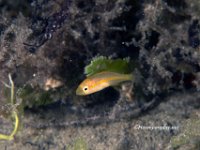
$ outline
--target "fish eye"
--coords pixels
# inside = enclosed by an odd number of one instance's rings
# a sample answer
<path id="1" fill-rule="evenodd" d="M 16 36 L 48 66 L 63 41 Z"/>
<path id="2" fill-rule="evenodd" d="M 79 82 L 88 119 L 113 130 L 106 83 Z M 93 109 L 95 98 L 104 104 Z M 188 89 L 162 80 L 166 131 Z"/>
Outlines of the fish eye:
<path id="1" fill-rule="evenodd" d="M 85 91 L 89 90 L 88 89 L 88 87 L 86 86 L 82 89 Z"/>

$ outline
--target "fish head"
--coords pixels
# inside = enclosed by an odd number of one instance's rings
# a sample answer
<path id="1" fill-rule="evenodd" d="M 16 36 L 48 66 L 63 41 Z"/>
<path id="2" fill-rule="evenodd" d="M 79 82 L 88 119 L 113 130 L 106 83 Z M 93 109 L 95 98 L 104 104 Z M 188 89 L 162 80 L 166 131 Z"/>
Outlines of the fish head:
<path id="1" fill-rule="evenodd" d="M 85 79 L 78 87 L 76 91 L 76 95 L 83 95 L 81 96 L 86 95 L 88 95 L 94 93 L 103 89 L 109 85 L 107 83 L 102 81 L 103 80 L 91 79 Z"/>
<path id="2" fill-rule="evenodd" d="M 76 95 L 87 95 L 93 93 L 92 86 L 93 82 L 91 80 L 87 79 L 83 81 L 78 87 L 76 91 Z"/>

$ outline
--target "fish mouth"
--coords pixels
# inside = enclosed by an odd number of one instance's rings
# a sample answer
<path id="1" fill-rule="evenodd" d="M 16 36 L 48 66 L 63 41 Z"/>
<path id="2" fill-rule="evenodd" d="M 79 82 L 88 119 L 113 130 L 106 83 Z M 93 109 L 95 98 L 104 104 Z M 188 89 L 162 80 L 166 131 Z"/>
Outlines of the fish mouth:
<path id="1" fill-rule="evenodd" d="M 77 88 L 76 93 L 76 95 L 84 95 L 83 91 L 79 88 Z"/>

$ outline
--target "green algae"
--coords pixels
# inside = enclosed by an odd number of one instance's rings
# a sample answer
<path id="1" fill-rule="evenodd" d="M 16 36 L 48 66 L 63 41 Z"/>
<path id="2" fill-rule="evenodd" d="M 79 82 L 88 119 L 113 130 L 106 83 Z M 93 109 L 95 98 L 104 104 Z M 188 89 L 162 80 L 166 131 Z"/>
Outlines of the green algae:
<path id="1" fill-rule="evenodd" d="M 84 72 L 87 77 L 103 71 L 118 72 L 118 73 L 127 74 L 132 72 L 132 71 L 129 58 L 119 59 L 121 58 L 115 59 L 108 58 L 104 56 L 100 56 L 98 57 L 94 57 L 91 62 L 90 64 L 85 67 Z"/>
<path id="2" fill-rule="evenodd" d="M 72 145 L 67 148 L 70 150 L 88 150 L 88 147 L 86 141 L 82 138 L 77 138 Z"/>
<path id="3" fill-rule="evenodd" d="M 23 103 L 24 106 L 33 107 L 41 106 L 45 105 L 50 104 L 53 102 L 53 98 L 51 98 L 51 90 L 47 91 L 44 90 L 38 87 L 33 87 L 30 85 L 26 85 L 23 87 L 19 88 L 17 92 L 17 96 L 22 99 Z"/>

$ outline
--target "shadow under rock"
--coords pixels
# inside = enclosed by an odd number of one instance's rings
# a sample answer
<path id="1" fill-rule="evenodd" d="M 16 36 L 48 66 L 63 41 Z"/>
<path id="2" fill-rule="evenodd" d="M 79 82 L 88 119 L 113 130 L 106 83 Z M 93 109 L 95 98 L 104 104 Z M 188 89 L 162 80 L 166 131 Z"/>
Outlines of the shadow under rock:
<path id="1" fill-rule="evenodd" d="M 27 122 L 26 125 L 27 127 L 40 128 L 62 128 L 75 126 L 76 127 L 90 126 L 94 126 L 102 124 L 108 124 L 116 122 L 125 121 L 129 121 L 134 118 L 136 118 L 144 114 L 154 108 L 160 104 L 160 96 L 156 96 L 148 97 L 152 100 L 146 101 L 139 100 L 138 102 L 125 102 L 119 103 L 119 99 L 116 97 L 119 97 L 119 93 L 113 89 L 109 88 L 97 94 L 90 96 L 94 100 L 93 103 L 89 103 L 85 106 L 75 106 L 72 104 L 66 103 L 64 104 L 60 101 L 50 105 L 41 107 L 37 109 L 30 109 L 29 112 L 34 112 L 38 118 L 38 123 L 34 123 Z"/>

